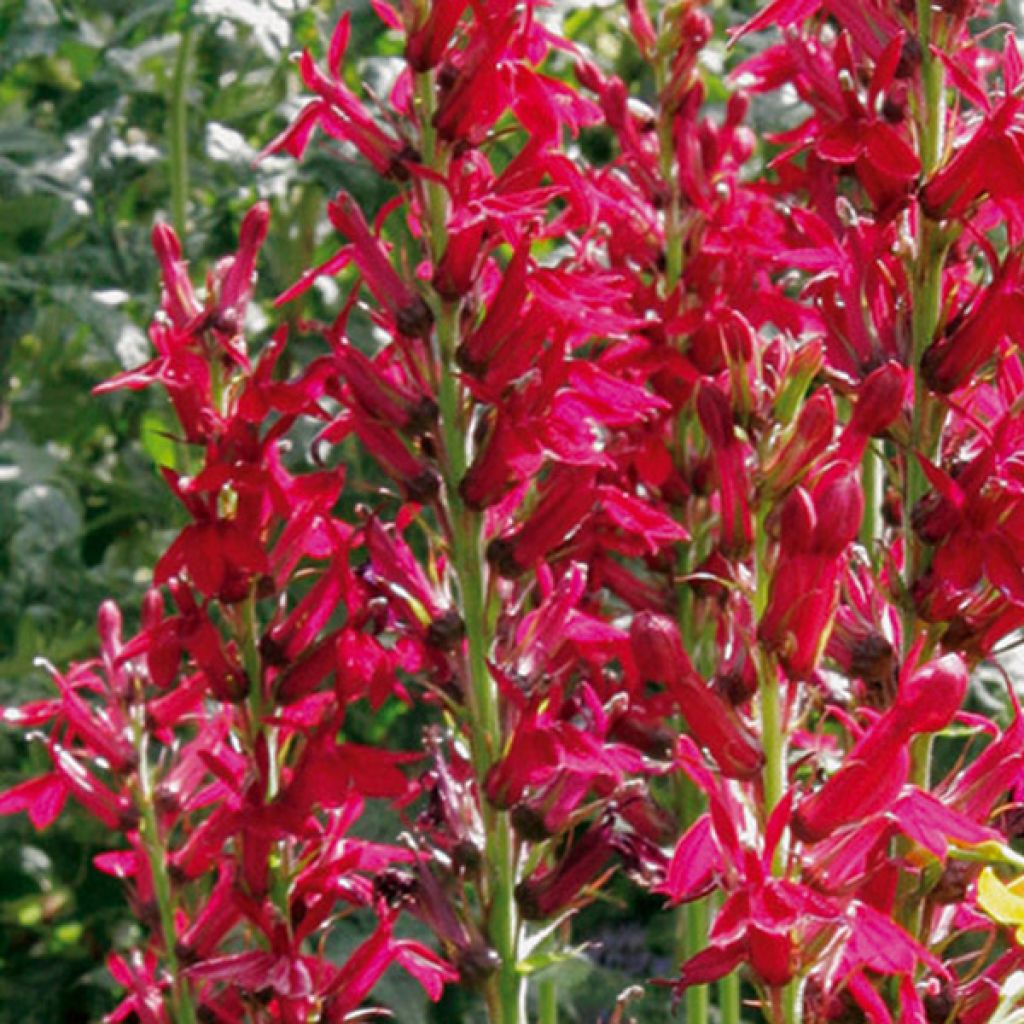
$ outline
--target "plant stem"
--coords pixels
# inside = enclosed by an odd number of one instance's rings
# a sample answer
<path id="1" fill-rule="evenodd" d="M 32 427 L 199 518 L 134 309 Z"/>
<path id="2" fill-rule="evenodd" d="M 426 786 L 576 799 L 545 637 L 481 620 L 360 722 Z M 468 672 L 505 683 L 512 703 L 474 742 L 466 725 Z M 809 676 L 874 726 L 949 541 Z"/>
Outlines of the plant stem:
<path id="1" fill-rule="evenodd" d="M 152 878 L 153 892 L 158 908 L 166 969 L 171 978 L 170 1015 L 173 1024 L 196 1024 L 196 1015 L 188 986 L 181 974 L 176 950 L 177 936 L 174 921 L 175 911 L 171 884 L 167 868 L 167 852 L 160 830 L 154 803 L 152 779 L 148 758 L 148 739 L 143 722 L 136 720 L 134 728 L 135 745 L 138 756 L 138 787 L 136 793 L 136 805 L 140 815 L 139 838 L 146 851 Z"/>
<path id="2" fill-rule="evenodd" d="M 740 980 L 738 974 L 734 971 L 722 978 L 718 985 L 717 990 L 721 1024 L 741 1024 L 741 1001 Z"/>
<path id="3" fill-rule="evenodd" d="M 454 350 L 457 337 L 456 308 L 446 302 L 437 325 L 442 360 L 439 397 L 440 420 L 446 459 L 446 497 L 452 525 L 452 563 L 458 585 L 467 643 L 467 705 L 471 755 L 479 787 L 486 835 L 488 933 L 502 964 L 497 976 L 497 999 L 492 1001 L 492 1024 L 522 1024 L 525 1020 L 525 984 L 517 969 L 520 926 L 514 892 L 516 877 L 516 858 L 508 814 L 492 809 L 481 795 L 488 770 L 501 753 L 502 741 L 497 689 L 486 662 L 489 643 L 486 617 L 481 516 L 465 507 L 457 488 L 465 468 L 465 436 L 460 414 L 462 399 L 454 368 Z"/>
<path id="4" fill-rule="evenodd" d="M 923 567 L 924 552 L 913 531 L 912 518 L 914 507 L 926 491 L 927 485 L 916 454 L 932 459 L 939 440 L 932 413 L 932 400 L 920 369 L 922 357 L 938 332 L 942 314 L 942 270 L 949 243 L 940 224 L 925 216 L 920 207 L 917 212 L 917 236 L 912 278 L 912 343 L 911 366 L 914 377 L 914 395 L 910 447 L 906 457 L 903 503 L 904 579 L 907 596 L 902 617 L 904 654 L 909 652 L 917 638 L 917 616 L 909 595 Z M 917 0 L 917 15 L 922 57 L 921 71 L 922 97 L 916 114 L 923 179 L 927 180 L 937 167 L 943 153 L 946 106 L 943 64 L 931 51 L 932 15 L 930 0 Z M 911 749 L 912 758 L 911 777 L 916 784 L 927 786 L 930 772 L 931 736 L 923 735 L 915 740 Z"/>
<path id="5" fill-rule="evenodd" d="M 870 442 L 865 450 L 862 460 L 862 489 L 864 497 L 864 511 L 859 534 L 860 542 L 867 552 L 874 567 L 877 556 L 876 545 L 880 537 L 880 506 L 882 497 L 879 458 Z"/>
<path id="6" fill-rule="evenodd" d="M 659 105 L 657 124 L 659 147 L 659 169 L 661 179 L 667 190 L 664 212 L 664 235 L 665 255 L 664 288 L 666 297 L 678 286 L 682 275 L 684 241 L 681 218 L 681 197 L 675 159 L 674 131 L 675 111 L 663 101 Z M 664 92 L 670 72 L 670 60 L 668 56 L 654 64 L 656 88 L 661 96 Z"/>
<path id="7" fill-rule="evenodd" d="M 782 718 L 781 686 L 775 657 L 759 646 L 753 649 L 759 686 L 758 695 L 762 744 L 765 760 L 762 776 L 764 801 L 763 814 L 766 823 L 781 800 L 786 789 L 788 749 L 787 737 Z M 754 604 L 755 619 L 759 619 L 767 606 L 769 596 L 768 553 L 768 536 L 766 526 L 767 509 L 763 505 L 758 510 L 755 522 L 755 557 L 756 585 Z M 781 989 L 779 1024 L 801 1024 L 800 979 L 794 979 Z M 787 849 L 784 836 L 772 852 L 771 872 L 774 877 L 783 878 L 786 873 Z"/>
<path id="8" fill-rule="evenodd" d="M 755 654 L 758 673 L 762 744 L 765 758 L 763 773 L 764 813 L 766 822 L 782 798 L 786 785 L 787 744 L 782 722 L 780 685 L 775 659 L 759 647 Z M 801 1024 L 801 1009 L 799 994 L 799 979 L 794 979 L 781 989 L 780 1018 L 776 1024 Z M 773 877 L 784 877 L 786 873 L 786 845 L 781 840 L 772 853 L 771 870 Z"/>
<path id="9" fill-rule="evenodd" d="M 758 671 L 762 743 L 765 760 L 762 777 L 764 792 L 764 812 L 766 821 L 781 800 L 786 784 L 786 744 L 782 726 L 780 686 L 775 661 L 767 652 L 757 648 L 755 655 Z M 773 853 L 772 862 L 772 874 L 781 878 L 785 869 L 785 846 L 781 842 Z"/>
<path id="10" fill-rule="evenodd" d="M 464 505 L 458 487 L 466 470 L 468 425 L 465 411 L 468 398 L 459 382 L 455 356 L 458 345 L 460 304 L 442 300 L 436 309 L 435 352 L 445 497 L 451 528 L 451 564 L 456 579 L 466 637 L 466 702 L 471 757 L 478 785 L 485 832 L 485 872 L 483 897 L 489 938 L 502 964 L 488 986 L 486 998 L 491 1024 L 526 1024 L 526 987 L 518 968 L 521 927 L 515 897 L 518 858 L 508 813 L 491 808 L 483 794 L 484 782 L 491 766 L 502 754 L 503 741 L 498 690 L 486 663 L 490 642 L 486 611 L 486 590 L 482 516 Z M 430 72 L 416 75 L 415 94 L 424 164 L 439 175 L 445 173 L 447 156 L 439 150 L 432 122 L 434 110 L 434 84 Z M 428 248 L 434 264 L 443 256 L 447 238 L 446 192 L 436 181 L 426 184 Z"/>
<path id="11" fill-rule="evenodd" d="M 187 223 L 187 205 L 189 189 L 188 158 L 188 101 L 187 96 L 189 72 L 194 45 L 193 29 L 186 25 L 182 27 L 171 84 L 167 125 L 172 224 L 180 239 L 184 239 Z"/>
<path id="12" fill-rule="evenodd" d="M 932 34 L 932 0 L 916 0 L 916 10 L 918 21 L 918 38 L 921 48 L 921 68 L 924 108 L 920 113 L 919 121 L 920 143 L 920 155 L 923 176 L 927 177 L 935 170 L 944 150 L 945 114 L 945 88 L 943 62 L 931 52 Z"/>
<path id="13" fill-rule="evenodd" d="M 679 286 L 682 276 L 685 240 L 681 214 L 681 197 L 675 159 L 674 128 L 675 110 L 664 101 L 664 91 L 670 75 L 670 57 L 666 55 L 654 64 L 656 85 L 662 98 L 658 113 L 659 165 L 660 177 L 667 191 L 664 209 L 664 241 L 665 263 L 663 278 L 664 298 L 670 296 Z M 678 964 L 701 951 L 706 946 L 709 923 L 709 909 L 706 898 L 687 903 L 676 911 L 676 958 Z M 710 992 L 708 985 L 688 987 L 685 998 L 687 1021 L 691 1024 L 706 1024 L 709 1018 Z M 687 780 L 683 780 L 676 802 L 682 814 L 682 827 L 687 828 L 704 809 L 700 791 Z M 679 626 L 686 650 L 692 651 L 695 646 L 690 602 L 684 599 L 680 604 Z M 684 574 L 689 568 L 684 554 L 680 568 Z M 685 438 L 685 429 L 679 429 L 678 434 Z"/>
<path id="14" fill-rule="evenodd" d="M 557 986 L 555 980 L 550 978 L 538 982 L 538 1024 L 558 1024 Z"/>
<path id="15" fill-rule="evenodd" d="M 428 72 L 416 74 L 414 85 L 415 93 L 414 100 L 419 122 L 420 132 L 421 158 L 425 166 L 439 173 L 444 173 L 446 158 L 438 149 L 436 131 L 433 124 L 435 101 L 433 76 Z M 443 254 L 447 241 L 446 195 L 444 189 L 436 180 L 428 180 L 426 184 L 428 243 L 432 261 L 435 265 Z"/>
<path id="16" fill-rule="evenodd" d="M 279 769 L 277 753 L 277 728 L 262 721 L 268 711 L 266 697 L 263 691 L 263 669 L 258 640 L 259 631 L 256 609 L 256 592 L 255 584 L 250 589 L 250 593 L 240 608 L 242 620 L 237 626 L 235 639 L 242 653 L 245 672 L 249 682 L 249 695 L 248 699 L 253 738 L 262 735 L 267 747 L 267 776 L 264 797 L 267 804 L 277 797 L 279 786 Z"/>
<path id="17" fill-rule="evenodd" d="M 930 395 L 920 370 L 921 359 L 937 332 L 941 318 L 942 292 L 942 269 L 948 245 L 940 224 L 925 216 L 920 207 L 917 212 L 915 256 L 912 271 L 912 341 L 911 368 L 915 379 L 910 448 L 906 460 L 903 503 L 906 589 L 909 593 L 921 568 L 921 548 L 913 533 L 911 518 L 914 506 L 926 490 L 926 481 L 915 457 L 917 452 L 929 458 L 935 439 L 924 436 L 929 422 Z M 936 169 L 944 148 L 945 92 L 943 65 L 931 52 L 932 16 L 930 0 L 917 0 L 919 38 L 922 54 L 921 75 L 922 93 L 917 112 L 917 123 L 922 177 L 926 180 Z M 903 649 L 907 652 L 915 640 L 916 617 L 909 602 L 904 611 Z"/>
<path id="18" fill-rule="evenodd" d="M 702 950 L 707 944 L 709 921 L 709 910 L 708 897 L 686 903 L 677 911 L 675 925 L 675 963 L 679 965 Z M 689 779 L 678 779 L 674 802 L 680 810 L 685 829 L 699 816 L 703 808 L 702 794 Z M 685 994 L 686 1020 L 703 1022 L 707 1020 L 710 1006 L 710 988 L 706 985 L 688 987 Z"/>

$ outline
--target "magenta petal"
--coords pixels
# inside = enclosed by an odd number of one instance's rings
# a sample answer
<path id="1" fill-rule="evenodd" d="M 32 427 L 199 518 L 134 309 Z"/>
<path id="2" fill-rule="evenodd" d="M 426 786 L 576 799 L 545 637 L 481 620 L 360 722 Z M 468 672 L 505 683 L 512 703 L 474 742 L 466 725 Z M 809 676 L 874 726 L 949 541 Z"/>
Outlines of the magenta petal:
<path id="1" fill-rule="evenodd" d="M 680 969 L 680 975 L 674 987 L 677 992 L 681 992 L 690 987 L 717 981 L 730 973 L 745 960 L 747 953 L 747 944 L 743 939 L 722 946 L 711 945 L 686 961 Z"/>
<path id="2" fill-rule="evenodd" d="M 700 898 L 710 890 L 715 872 L 721 868 L 721 856 L 714 840 L 710 816 L 706 814 L 699 817 L 679 841 L 668 868 L 665 881 L 657 890 L 668 895 L 672 904 Z"/>

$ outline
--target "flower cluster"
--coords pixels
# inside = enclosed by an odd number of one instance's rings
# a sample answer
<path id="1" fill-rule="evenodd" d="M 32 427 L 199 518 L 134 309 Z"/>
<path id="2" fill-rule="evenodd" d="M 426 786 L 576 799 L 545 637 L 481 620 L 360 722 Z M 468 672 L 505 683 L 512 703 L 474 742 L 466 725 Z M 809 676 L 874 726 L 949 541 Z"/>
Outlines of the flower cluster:
<path id="1" fill-rule="evenodd" d="M 97 389 L 164 387 L 173 403 L 192 469 L 163 475 L 190 519 L 157 564 L 138 634 L 125 640 L 114 605 L 100 609 L 100 659 L 53 673 L 59 697 L 3 713 L 7 723 L 44 732 L 53 770 L 0 795 L 0 813 L 24 810 L 44 828 L 70 795 L 122 839 L 96 866 L 124 878 L 149 946 L 110 965 L 127 994 L 111 1021 L 354 1021 L 380 974 L 397 963 L 436 1000 L 450 981 L 480 992 L 492 1024 L 524 1024 L 529 1008 L 525 960 L 556 962 L 575 915 L 617 871 L 681 908 L 684 936 L 671 984 L 695 1024 L 708 1021 L 708 984 L 718 980 L 721 1020 L 740 1020 L 740 969 L 765 1018 L 779 1024 L 857 1020 L 983 1023 L 1007 1008 L 1000 989 L 1023 964 L 1019 882 L 1004 883 L 992 866 L 1024 864 L 1013 846 L 1024 759 L 1024 722 L 1011 686 L 1005 728 L 971 710 L 971 673 L 1024 623 L 1024 575 L 1014 553 L 1024 530 L 1024 381 L 1013 338 L 1021 303 L 1022 61 L 1012 36 L 1001 52 L 970 28 L 987 4 L 773 0 L 733 35 L 784 29 L 735 69 L 727 103 L 708 103 L 701 57 L 715 26 L 700 2 L 625 3 L 629 38 L 654 85 L 649 106 L 549 23 L 539 2 L 374 2 L 377 13 L 406 46 L 386 121 L 345 83 L 349 16 L 340 18 L 322 65 L 307 51 L 298 64 L 311 101 L 266 150 L 300 156 L 322 135 L 359 155 L 394 191 L 373 219 L 344 191 L 326 205 L 338 249 L 277 299 L 287 305 L 330 274 L 351 289 L 333 321 L 302 323 L 322 354 L 283 373 L 284 329 L 251 353 L 243 324 L 270 212 L 260 203 L 243 218 L 238 250 L 211 270 L 200 301 L 173 230 L 154 229 L 164 295 L 150 334 L 156 358 Z M 356 744 L 345 733 L 350 705 L 417 701 L 430 721 L 418 750 Z M 762 180 L 751 177 L 750 95 L 785 87 L 801 98 L 800 123 L 766 142 L 774 156 Z M 387 483 L 352 509 L 337 446 L 354 441 Z M 376 800 L 389 802 L 404 830 L 391 846 L 359 839 L 358 818 Z M 348 961 L 327 955 L 332 925 L 355 912 L 377 921 Z M 603 125 L 615 149 L 606 165 L 588 165 L 576 140 Z M 372 351 L 349 328 L 358 303 L 375 325 Z M 403 937 L 404 915 L 428 925 L 437 948 Z M 288 449 L 310 423 L 317 434 L 305 461 Z"/>

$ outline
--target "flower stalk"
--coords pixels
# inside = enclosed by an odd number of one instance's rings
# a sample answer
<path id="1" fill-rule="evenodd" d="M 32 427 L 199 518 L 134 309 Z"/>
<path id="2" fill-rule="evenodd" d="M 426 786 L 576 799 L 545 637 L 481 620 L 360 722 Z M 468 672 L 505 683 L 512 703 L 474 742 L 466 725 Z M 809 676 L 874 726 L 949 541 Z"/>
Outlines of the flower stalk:
<path id="1" fill-rule="evenodd" d="M 657 121 L 659 178 L 664 191 L 663 220 L 664 267 L 662 277 L 662 295 L 666 303 L 671 303 L 682 282 L 686 237 L 682 214 L 682 194 L 678 172 L 675 130 L 679 99 L 670 95 L 674 48 L 669 44 L 676 30 L 671 21 L 678 14 L 669 8 L 663 15 L 654 58 L 652 62 L 658 99 Z M 707 944 L 710 910 L 707 898 L 701 898 L 686 903 L 676 911 L 676 962 L 681 963 L 700 952 Z M 676 803 L 684 832 L 696 819 L 704 808 L 703 795 L 690 780 L 682 778 L 676 787 Z M 711 993 L 708 985 L 697 985 L 687 990 L 685 997 L 686 1019 L 694 1024 L 705 1024 L 709 1020 Z M 688 588 L 680 595 L 678 620 L 684 645 L 688 652 L 696 651 L 699 639 L 695 634 L 691 593 Z M 675 431 L 679 458 L 684 457 L 688 423 L 693 419 L 691 411 L 682 411 L 679 416 Z M 683 579 L 692 568 L 692 548 L 687 546 L 680 549 L 677 562 L 679 576 Z"/>
<path id="2" fill-rule="evenodd" d="M 490 642 L 486 603 L 486 574 L 483 552 L 482 515 L 466 506 L 458 488 L 467 470 L 468 426 L 465 413 L 470 398 L 459 383 L 456 355 L 459 345 L 460 302 L 438 298 L 435 317 L 439 423 L 443 446 L 443 470 L 445 497 L 451 532 L 451 557 L 465 630 L 467 711 L 471 754 L 480 794 L 491 767 L 502 753 L 504 744 L 498 691 L 486 661 Z M 518 968 L 521 925 L 515 898 L 518 858 L 508 813 L 494 808 L 481 798 L 485 836 L 484 900 L 486 905 L 487 933 L 501 962 L 496 975 L 487 982 L 486 998 L 492 1024 L 525 1024 L 525 981 Z M 421 144 L 425 166 L 440 175 L 446 170 L 447 158 L 436 138 L 433 74 L 425 71 L 416 75 L 416 97 L 421 129 Z M 434 180 L 427 182 L 428 247 L 435 266 L 444 253 L 448 237 L 445 190 Z"/>
<path id="3" fill-rule="evenodd" d="M 177 953 L 178 940 L 175 925 L 175 904 L 168 869 L 167 848 L 161 833 L 154 800 L 152 772 L 148 757 L 149 739 L 144 722 L 135 719 L 133 730 L 138 761 L 136 803 L 139 814 L 139 840 L 145 850 L 152 879 L 154 898 L 157 904 L 166 968 L 171 980 L 170 1009 L 172 1024 L 196 1024 L 197 1018 L 188 983 L 182 972 Z"/>
<path id="4" fill-rule="evenodd" d="M 941 323 L 943 270 L 949 242 L 942 224 L 932 219 L 919 207 L 917 213 L 917 231 L 912 272 L 912 338 L 911 367 L 913 375 L 914 395 L 911 423 L 910 447 L 906 455 L 903 503 L 904 579 L 908 600 L 903 612 L 903 654 L 907 654 L 918 639 L 918 620 L 910 594 L 924 567 L 924 549 L 914 530 L 912 516 L 928 486 L 917 456 L 933 460 L 939 441 L 936 416 L 941 414 L 925 382 L 921 364 L 923 356 L 936 337 Z M 921 51 L 921 102 L 917 118 L 922 173 L 925 180 L 936 171 L 943 156 L 946 107 L 944 72 L 942 62 L 933 52 L 933 10 L 928 0 L 917 0 L 918 38 Z M 919 786 L 928 787 L 931 771 L 931 736 L 926 734 L 917 738 L 912 745 L 912 778 Z"/>
<path id="5" fill-rule="evenodd" d="M 189 190 L 188 147 L 188 89 L 195 42 L 193 26 L 186 24 L 182 25 L 170 86 L 167 129 L 171 207 L 171 221 L 179 237 L 184 237 L 187 226 L 187 213 Z"/>

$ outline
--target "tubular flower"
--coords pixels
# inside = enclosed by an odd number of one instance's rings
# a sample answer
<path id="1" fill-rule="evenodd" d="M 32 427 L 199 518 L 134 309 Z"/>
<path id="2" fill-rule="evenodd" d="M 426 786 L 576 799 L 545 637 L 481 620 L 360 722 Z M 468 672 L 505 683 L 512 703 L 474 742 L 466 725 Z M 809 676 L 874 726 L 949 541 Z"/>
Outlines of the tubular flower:
<path id="1" fill-rule="evenodd" d="M 939 731 L 947 726 L 961 706 L 967 687 L 966 665 L 958 655 L 946 655 L 911 672 L 905 670 L 895 704 L 871 725 L 850 752 L 837 772 L 816 792 L 798 805 L 792 824 L 794 833 L 806 843 L 818 842 L 842 827 L 871 816 L 891 803 L 903 787 L 909 768 L 909 744 L 913 735 Z"/>
<path id="2" fill-rule="evenodd" d="M 839 558 L 846 546 L 856 537 L 863 509 L 863 497 L 855 471 L 847 463 L 832 463 L 821 474 L 810 493 L 798 487 L 784 501 L 780 519 L 780 543 L 778 560 L 773 573 L 768 603 L 758 625 L 758 638 L 777 654 L 788 673 L 800 679 L 813 670 L 828 638 L 829 625 L 836 606 Z"/>

